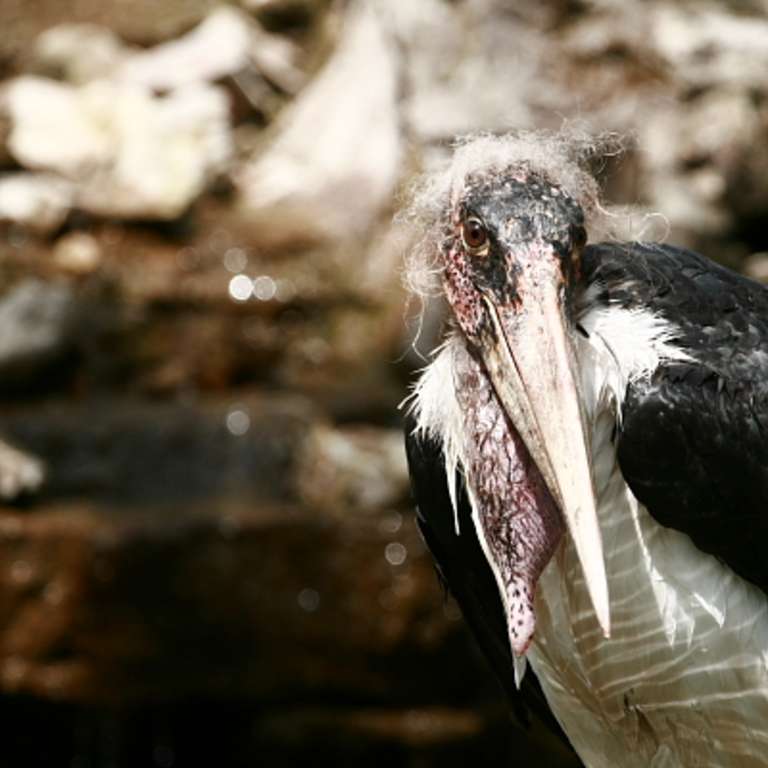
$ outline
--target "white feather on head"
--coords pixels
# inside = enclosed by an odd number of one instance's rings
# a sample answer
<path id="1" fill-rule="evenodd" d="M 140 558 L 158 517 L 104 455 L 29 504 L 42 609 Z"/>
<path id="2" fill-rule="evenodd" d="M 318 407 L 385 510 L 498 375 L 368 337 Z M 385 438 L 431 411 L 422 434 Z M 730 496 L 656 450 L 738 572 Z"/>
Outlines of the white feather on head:
<path id="1" fill-rule="evenodd" d="M 601 205 L 598 184 L 587 165 L 590 160 L 620 154 L 624 148 L 621 137 L 613 132 L 595 136 L 573 127 L 566 127 L 558 131 L 520 131 L 502 135 L 476 134 L 458 138 L 453 145 L 453 152 L 437 170 L 425 174 L 412 186 L 408 204 L 400 216 L 418 231 L 415 246 L 405 260 L 405 283 L 411 293 L 423 298 L 439 293 L 442 268 L 439 256 L 439 243 L 449 220 L 450 211 L 462 196 L 471 176 L 505 174 L 511 169 L 534 172 L 545 177 L 579 203 L 584 214 L 588 236 L 593 240 L 611 236 L 616 227 L 615 216 Z"/>

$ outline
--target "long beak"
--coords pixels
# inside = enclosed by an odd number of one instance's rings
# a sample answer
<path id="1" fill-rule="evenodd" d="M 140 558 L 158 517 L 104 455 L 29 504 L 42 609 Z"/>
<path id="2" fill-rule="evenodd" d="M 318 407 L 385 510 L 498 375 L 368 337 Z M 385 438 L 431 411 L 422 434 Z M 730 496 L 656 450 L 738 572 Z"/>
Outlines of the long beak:
<path id="1" fill-rule="evenodd" d="M 585 420 L 575 371 L 575 358 L 563 315 L 556 280 L 544 279 L 530 285 L 523 306 L 505 314 L 503 323 L 498 305 L 487 295 L 483 295 L 491 322 L 483 340 L 481 353 L 498 397 L 512 422 L 520 434 L 565 519 L 582 567 L 589 595 L 605 637 L 610 635 L 609 602 L 601 535 L 598 523 Z"/>

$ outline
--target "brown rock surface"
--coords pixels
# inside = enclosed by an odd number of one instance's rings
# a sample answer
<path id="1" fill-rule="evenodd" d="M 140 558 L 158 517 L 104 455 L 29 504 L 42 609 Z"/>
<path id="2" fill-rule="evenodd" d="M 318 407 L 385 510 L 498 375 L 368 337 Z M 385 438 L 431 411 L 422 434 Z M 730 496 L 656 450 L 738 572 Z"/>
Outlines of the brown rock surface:
<path id="1" fill-rule="evenodd" d="M 0 523 L 0 686 L 6 691 L 71 700 L 125 702 L 196 695 L 278 700 L 291 690 L 305 697 L 331 691 L 389 700 L 436 694 L 432 680 L 442 667 L 446 648 L 457 641 L 456 616 L 444 612 L 432 569 L 410 517 L 403 514 L 403 467 L 397 470 L 398 496 L 368 499 L 361 513 L 354 494 L 336 493 L 332 510 L 300 502 L 319 476 L 306 457 L 317 453 L 315 433 L 337 443 L 361 438 L 334 434 L 308 402 L 284 397 L 251 396 L 234 403 L 221 401 L 182 405 L 150 405 L 132 401 L 50 405 L 33 413 L 23 407 L 3 415 L 3 433 L 44 459 L 50 468 L 42 506 L 29 510 L 2 510 Z M 368 458 L 375 461 L 378 445 L 389 445 L 390 434 L 367 428 Z M 474 682 L 446 676 L 442 690 L 473 689 Z"/>

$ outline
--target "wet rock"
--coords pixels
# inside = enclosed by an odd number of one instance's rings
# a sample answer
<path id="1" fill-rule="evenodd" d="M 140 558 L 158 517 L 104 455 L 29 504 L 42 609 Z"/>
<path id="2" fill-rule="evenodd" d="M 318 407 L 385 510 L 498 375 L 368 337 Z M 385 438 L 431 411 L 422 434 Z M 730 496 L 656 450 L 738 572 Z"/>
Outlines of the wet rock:
<path id="1" fill-rule="evenodd" d="M 94 215 L 149 219 L 173 219 L 181 215 L 213 179 L 225 169 L 231 149 L 226 95 L 212 86 L 197 85 L 175 91 L 163 98 L 154 97 L 149 91 L 136 86 L 119 86 L 102 80 L 77 88 L 41 78 L 24 77 L 13 80 L 5 91 L 4 105 L 13 125 L 7 146 L 16 160 L 29 168 L 54 171 L 76 183 L 75 195 L 77 207 Z"/>
<path id="2" fill-rule="evenodd" d="M 400 741 L 413 747 L 422 748 L 453 741 L 460 741 L 481 735 L 486 723 L 476 714 L 461 710 L 435 707 L 413 709 L 409 711 L 397 711 L 368 709 L 333 711 L 335 712 L 304 710 L 291 712 L 289 717 L 274 717 L 263 723 L 264 730 L 271 730 L 275 734 L 289 723 L 303 735 L 318 734 L 332 729 L 349 731 L 362 741 Z"/>
<path id="3" fill-rule="evenodd" d="M 68 214 L 74 200 L 74 189 L 72 184 L 65 179 L 49 174 L 15 173 L 0 176 L 0 222 L 9 222 L 43 234 L 55 231 L 62 225 Z"/>
<path id="4" fill-rule="evenodd" d="M 254 232 L 265 231 L 273 242 L 283 240 L 315 239 L 337 241 L 365 233 L 389 203 L 397 181 L 402 153 L 396 102 L 397 56 L 393 44 L 385 35 L 377 15 L 365 4 L 355 4 L 345 21 L 345 30 L 331 59 L 313 81 L 281 115 L 274 125 L 274 139 L 264 152 L 235 174 L 241 209 L 252 221 Z"/>
<path id="5" fill-rule="evenodd" d="M 4 768 L 28 768 L 29 764 L 59 766 L 84 764 L 96 766 L 177 765 L 236 766 L 267 765 L 271 768 L 296 768 L 311 765 L 332 765 L 338 768 L 413 766 L 414 762 L 421 768 L 464 768 L 468 765 L 490 765 L 505 759 L 553 768 L 573 768 L 577 763 L 562 761 L 557 753 L 536 743 L 528 750 L 522 740 L 512 737 L 505 713 L 495 710 L 488 715 L 464 701 L 453 707 L 431 706 L 392 709 L 373 705 L 317 706 L 314 710 L 296 701 L 281 702 L 264 709 L 258 702 L 209 698 L 186 701 L 156 701 L 124 706 L 86 705 L 5 695 L 0 701 L 0 713 L 9 733 L 15 734 L 3 750 Z M 406 734 L 417 729 L 432 738 L 410 739 Z"/>
<path id="6" fill-rule="evenodd" d="M 72 326 L 75 304 L 73 293 L 66 285 L 59 283 L 46 283 L 37 279 L 26 279 L 14 287 L 0 299 L 0 378 L 5 386 L 9 379 L 26 378 L 43 369 L 54 360 L 64 354 L 71 342 Z"/>
<path id="7" fill-rule="evenodd" d="M 125 519 L 126 504 L 107 510 L 93 505 L 56 504 L 41 514 L 4 516 L 0 523 L 0 550 L 8 553 L 0 567 L 6 582 L 0 611 L 5 627 L 0 643 L 0 683 L 4 690 L 77 700 L 131 700 L 208 695 L 279 700 L 286 690 L 312 691 L 319 699 L 331 691 L 383 700 L 437 690 L 428 682 L 444 665 L 446 652 L 458 639 L 458 623 L 445 619 L 430 560 L 419 553 L 418 535 L 409 527 L 397 533 L 398 556 L 391 565 L 384 556 L 393 540 L 375 525 L 329 524 L 292 508 L 243 507 L 209 502 L 202 505 L 145 506 L 144 521 Z M 442 679 L 442 692 L 472 688 L 473 679 L 464 674 Z M 399 665 L 386 662 L 395 654 Z"/>
<path id="8" fill-rule="evenodd" d="M 381 267 L 369 273 L 362 253 L 350 252 L 358 272 L 347 271 L 320 252 L 311 262 L 297 254 L 267 254 L 250 247 L 247 234 L 230 227 L 225 208 L 206 199 L 197 208 L 198 225 L 191 236 L 170 237 L 154 228 L 104 223 L 87 230 L 76 229 L 63 235 L 51 246 L 33 239 L 6 249 L 4 267 L 13 280 L 33 272 L 48 280 L 53 276 L 73 278 L 79 319 L 71 335 L 75 350 L 56 386 L 71 382 L 80 393 L 116 386 L 164 396 L 199 390 L 210 391 L 251 384 L 285 388 L 311 395 L 345 421 L 375 418 L 378 424 L 393 424 L 395 406 L 403 397 L 402 367 L 395 364 L 402 352 L 403 314 L 398 272 Z"/>
<path id="9" fill-rule="evenodd" d="M 431 564 L 411 518 L 386 507 L 363 514 L 349 508 L 329 514 L 300 502 L 294 473 L 318 416 L 309 402 L 282 397 L 246 396 L 237 401 L 204 401 L 191 405 L 154 405 L 132 401 L 47 405 L 6 411 L 0 420 L 4 434 L 48 462 L 49 476 L 43 500 L 23 513 L 0 511 L 0 620 L 0 686 L 5 690 L 78 701 L 133 701 L 189 695 L 212 695 L 280 700 L 286 690 L 299 690 L 307 703 L 341 691 L 383 703 L 409 696 L 470 695 L 484 679 L 467 670 L 427 683 L 465 641 L 454 612 L 445 614 Z"/>
<path id="10" fill-rule="evenodd" d="M 200 403 L 154 404 L 134 398 L 106 401 L 99 398 L 68 407 L 60 402 L 38 407 L 36 419 L 29 419 L 29 410 L 8 408 L 0 416 L 0 425 L 6 437 L 22 448 L 42 458 L 48 466 L 47 501 L 87 498 L 103 508 L 126 503 L 124 522 L 143 518 L 142 503 L 151 506 L 174 505 L 196 520 L 209 503 L 219 509 L 231 504 L 236 511 L 260 513 L 260 509 L 282 505 L 295 505 L 298 499 L 296 468 L 310 430 L 322 419 L 310 402 L 300 397 L 268 396 L 252 393 L 236 399 L 219 399 Z"/>
<path id="11" fill-rule="evenodd" d="M 575 768 L 580 765 L 576 757 L 545 734 L 518 733 L 502 712 L 482 712 L 460 708 L 425 706 L 405 709 L 378 709 L 370 707 L 329 709 L 296 709 L 267 715 L 258 725 L 256 738 L 263 754 L 281 756 L 286 764 L 301 764 L 304 754 L 311 754 L 313 761 L 342 766 L 369 765 L 385 767 L 417 761 L 419 765 L 452 767 L 474 764 L 489 765 L 500 761 L 514 765 L 546 765 L 550 768 Z"/>
<path id="12" fill-rule="evenodd" d="M 399 505 L 409 499 L 409 482 L 401 431 L 397 429 L 377 429 L 369 427 L 352 427 L 341 429 L 319 427 L 312 433 L 302 460 L 302 469 L 297 473 L 301 497 L 311 506 L 335 511 L 352 508 L 363 514 Z"/>

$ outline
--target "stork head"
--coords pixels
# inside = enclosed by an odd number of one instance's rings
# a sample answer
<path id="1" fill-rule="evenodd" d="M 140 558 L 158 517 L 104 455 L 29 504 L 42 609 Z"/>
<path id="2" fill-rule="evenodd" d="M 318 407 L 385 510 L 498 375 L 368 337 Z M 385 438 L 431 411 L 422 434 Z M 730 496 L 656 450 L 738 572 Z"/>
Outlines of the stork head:
<path id="1" fill-rule="evenodd" d="M 481 348 L 486 342 L 493 306 L 500 317 L 512 321 L 529 315 L 531 307 L 548 298 L 556 298 L 563 320 L 568 317 L 582 248 L 586 241 L 584 214 L 579 204 L 566 192 L 535 171 L 513 167 L 469 177 L 463 191 L 451 208 L 447 235 L 442 244 L 445 292 L 457 322 L 469 341 Z"/>
<path id="2" fill-rule="evenodd" d="M 454 161 L 445 195 L 437 258 L 445 294 L 457 325 L 486 371 L 499 402 L 535 464 L 572 537 L 596 614 L 605 635 L 609 634 L 609 601 L 591 467 L 590 434 L 586 420 L 576 355 L 573 305 L 579 277 L 580 254 L 586 241 L 585 210 L 596 200 L 595 181 L 554 146 L 539 153 L 542 163 L 531 162 L 518 145 L 490 139 L 490 160 L 473 163 L 471 157 Z"/>

